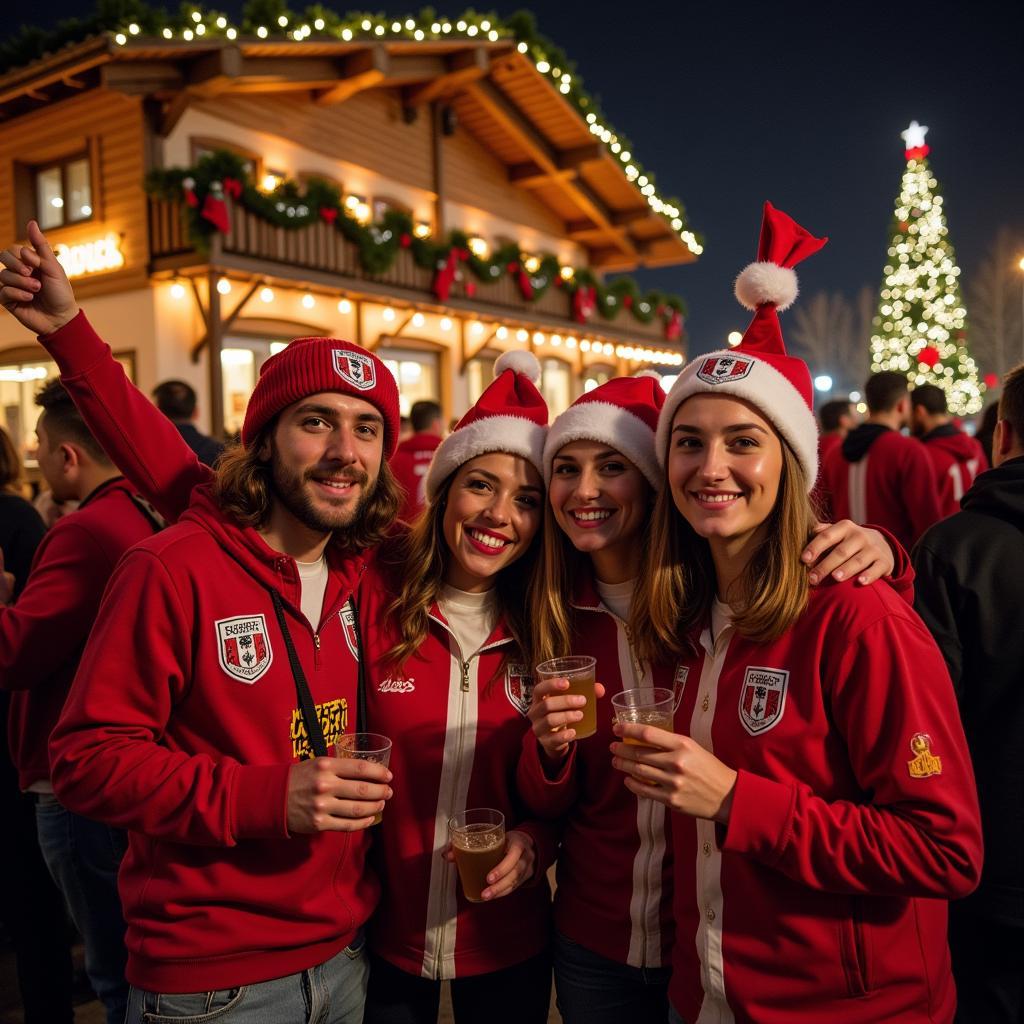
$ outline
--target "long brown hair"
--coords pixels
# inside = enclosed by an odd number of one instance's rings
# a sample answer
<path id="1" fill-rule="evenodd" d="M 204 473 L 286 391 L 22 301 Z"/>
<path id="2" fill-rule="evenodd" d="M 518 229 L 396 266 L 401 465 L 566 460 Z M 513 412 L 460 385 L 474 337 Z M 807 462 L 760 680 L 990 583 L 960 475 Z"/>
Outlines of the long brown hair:
<path id="1" fill-rule="evenodd" d="M 269 521 L 274 497 L 271 462 L 260 458 L 258 454 L 272 435 L 274 427 L 273 422 L 263 429 L 251 445 L 245 447 L 239 443 L 229 446 L 218 460 L 213 483 L 214 495 L 221 508 L 240 524 L 260 529 Z M 386 537 L 394 522 L 401 506 L 403 493 L 386 461 L 382 461 L 377 478 L 368 494 L 361 513 L 351 525 L 334 531 L 331 542 L 341 544 L 348 550 L 360 551 L 377 545 Z"/>
<path id="2" fill-rule="evenodd" d="M 631 611 L 631 627 L 640 657 L 653 660 L 667 651 L 678 656 L 690 649 L 692 632 L 707 621 L 716 592 L 716 575 L 708 541 L 697 534 L 676 507 L 668 485 L 658 494 L 640 582 Z M 787 631 L 806 608 L 809 585 L 800 557 L 815 521 L 802 466 L 790 446 L 780 437 L 783 462 L 776 504 L 762 526 L 763 536 L 735 585 L 737 593 L 731 596 L 734 625 L 740 634 L 756 642 L 769 642 Z"/>
<path id="3" fill-rule="evenodd" d="M 21 458 L 10 436 L 4 428 L 0 426 L 0 493 L 8 493 L 22 495 L 23 468 Z"/>
<path id="4" fill-rule="evenodd" d="M 380 555 L 381 566 L 392 574 L 398 593 L 385 612 L 385 618 L 398 623 L 401 636 L 384 658 L 398 669 L 425 643 L 429 629 L 429 613 L 440 592 L 451 554 L 444 536 L 443 521 L 449 492 L 460 467 L 451 473 L 406 534 L 394 538 Z M 527 599 L 533 588 L 532 580 L 539 564 L 539 543 L 536 534 L 529 547 L 520 557 L 498 572 L 495 578 L 495 591 L 499 612 L 524 657 L 533 665 L 533 648 Z"/>

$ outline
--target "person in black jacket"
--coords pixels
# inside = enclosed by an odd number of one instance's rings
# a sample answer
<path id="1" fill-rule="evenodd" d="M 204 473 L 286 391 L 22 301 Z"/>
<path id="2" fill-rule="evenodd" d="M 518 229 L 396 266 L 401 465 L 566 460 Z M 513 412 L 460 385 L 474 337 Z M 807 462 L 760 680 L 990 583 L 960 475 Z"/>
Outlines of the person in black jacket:
<path id="1" fill-rule="evenodd" d="M 964 728 L 973 759 L 983 820 L 985 859 L 980 887 L 969 897 L 950 907 L 950 944 L 959 1003 L 957 1022 L 1017 1023 L 1024 1019 L 1024 758 L 1020 750 L 1024 737 L 1024 631 L 1020 612 L 1024 606 L 1024 367 L 1022 363 L 1006 375 L 993 442 L 993 469 L 980 474 L 961 500 L 961 511 L 929 528 L 912 553 L 917 574 L 915 607 L 932 632 L 944 654 L 957 692 Z"/>
<path id="2" fill-rule="evenodd" d="M 157 385 L 152 394 L 153 399 L 159 410 L 172 421 L 186 443 L 196 455 L 200 462 L 212 467 L 222 453 L 224 446 L 212 437 L 202 434 L 194 424 L 197 413 L 197 398 L 195 390 L 186 382 L 179 380 L 167 380 Z"/>

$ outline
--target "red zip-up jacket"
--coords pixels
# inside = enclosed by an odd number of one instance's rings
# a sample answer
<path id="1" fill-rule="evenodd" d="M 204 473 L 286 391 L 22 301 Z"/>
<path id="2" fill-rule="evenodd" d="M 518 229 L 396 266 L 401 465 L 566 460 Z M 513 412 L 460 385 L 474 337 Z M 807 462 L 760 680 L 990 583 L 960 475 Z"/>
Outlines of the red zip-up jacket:
<path id="1" fill-rule="evenodd" d="M 948 1024 L 954 1017 L 955 993 L 946 938 L 947 900 L 964 896 L 977 885 L 983 856 L 974 777 L 948 673 L 934 641 L 914 611 L 884 584 L 858 588 L 847 581 L 812 589 L 807 609 L 795 625 L 776 641 L 758 644 L 739 636 L 730 624 L 705 629 L 693 656 L 675 726 L 739 772 L 727 828 L 679 813 L 673 815 L 676 938 L 669 998 L 690 1024 L 745 1022 L 760 1024 L 872 1024 Z"/>
<path id="2" fill-rule="evenodd" d="M 417 433 L 399 444 L 389 464 L 393 473 L 405 492 L 404 502 L 398 518 L 408 523 L 414 520 L 423 506 L 423 482 L 434 454 L 442 439 L 439 435 L 428 433 Z"/>
<path id="3" fill-rule="evenodd" d="M 562 821 L 562 844 L 558 859 L 554 911 L 557 930 L 570 940 L 606 958 L 638 968 L 668 966 L 673 930 L 671 903 L 671 839 L 664 805 L 639 799 L 624 787 L 621 773 L 612 767 L 608 746 L 613 742 L 611 696 L 624 689 L 675 685 L 672 667 L 639 665 L 632 651 L 626 624 L 602 604 L 589 572 L 577 582 L 572 604 L 574 627 L 572 652 L 596 657 L 596 677 L 607 689 L 597 708 L 598 733 L 573 744 L 556 778 L 547 778 L 533 731 L 525 735 L 517 780 L 524 801 L 535 813 Z"/>
<path id="4" fill-rule="evenodd" d="M 229 988 L 285 976 L 326 961 L 347 945 L 370 915 L 379 887 L 365 864 L 367 832 L 288 836 L 286 803 L 289 768 L 310 753 L 283 638 L 268 588 L 281 593 L 289 629 L 328 744 L 355 728 L 357 661 L 355 641 L 341 614 L 364 567 L 362 559 L 328 549 L 330 572 L 321 623 L 315 634 L 300 610 L 301 586 L 294 560 L 268 547 L 256 531 L 227 519 L 203 488 L 178 524 L 135 547 L 115 570 L 51 744 L 54 789 L 63 803 L 75 812 L 132 831 L 118 880 L 126 925 L 127 980 L 146 990 L 176 992 Z"/>
<path id="5" fill-rule="evenodd" d="M 549 942 L 550 892 L 544 872 L 554 859 L 556 834 L 552 826 L 528 820 L 515 788 L 516 767 L 527 723 L 531 678 L 511 634 L 500 620 L 479 653 L 466 657 L 436 604 L 430 612 L 430 629 L 423 646 L 399 669 L 384 658 L 398 637 L 384 613 L 395 590 L 392 573 L 373 568 L 365 575 L 359 602 L 367 670 L 367 714 L 371 729 L 392 738 L 393 795 L 375 832 L 374 854 L 383 883 L 381 901 L 371 922 L 370 943 L 374 952 L 407 973 L 431 979 L 466 977 L 504 969 L 543 952 Z M 491 807 L 504 813 L 507 830 L 518 829 L 533 837 L 537 858 L 533 879 L 508 895 L 480 905 L 465 901 L 455 866 L 441 856 L 448 843 L 447 819 L 464 809 Z M 377 567 L 388 559 L 385 551 L 378 554 Z"/>
<path id="6" fill-rule="evenodd" d="M 925 448 L 933 463 L 939 488 L 940 504 L 943 518 L 960 511 L 960 500 L 971 486 L 978 474 L 988 469 L 989 465 L 983 449 L 979 442 L 959 429 L 951 422 L 936 428 L 922 438 Z"/>
<path id="7" fill-rule="evenodd" d="M 98 609 L 103 590 L 122 554 L 134 544 L 150 536 L 158 526 L 132 498 L 134 491 L 126 481 L 118 477 L 100 485 L 83 500 L 76 511 L 58 521 L 39 544 L 25 588 L 14 605 L 0 608 L 0 686 L 13 692 L 8 719 L 9 746 L 22 789 L 50 779 L 47 741 L 62 707 Z"/>
<path id="8" fill-rule="evenodd" d="M 911 550 L 922 533 L 942 517 L 934 468 L 926 450 L 920 441 L 879 425 L 867 423 L 848 433 L 842 444 L 832 449 L 824 458 L 819 485 L 835 519 L 848 518 L 859 524 L 871 523 L 887 528 L 907 551 Z"/>

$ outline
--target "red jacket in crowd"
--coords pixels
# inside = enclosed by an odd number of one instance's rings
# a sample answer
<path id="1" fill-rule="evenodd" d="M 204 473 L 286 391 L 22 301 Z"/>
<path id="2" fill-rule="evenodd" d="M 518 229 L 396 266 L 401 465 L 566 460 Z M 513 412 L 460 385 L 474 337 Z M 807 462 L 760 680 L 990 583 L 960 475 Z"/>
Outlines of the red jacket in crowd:
<path id="1" fill-rule="evenodd" d="M 431 433 L 417 433 L 399 444 L 389 464 L 392 471 L 406 493 L 398 518 L 406 522 L 412 522 L 424 505 L 424 480 L 435 451 L 440 444 L 442 439 L 439 435 Z"/>
<path id="2" fill-rule="evenodd" d="M 300 611 L 301 585 L 294 560 L 268 547 L 256 530 L 235 525 L 202 489 L 179 523 L 133 549 L 115 571 L 51 745 L 54 790 L 75 813 L 130 830 L 130 844 L 119 874 L 119 888 L 127 927 L 128 981 L 146 990 L 178 992 L 229 988 L 292 974 L 326 961 L 351 942 L 374 908 L 378 885 L 365 863 L 368 832 L 288 836 L 287 786 L 291 766 L 310 753 L 285 644 L 270 598 L 271 587 L 281 594 L 289 627 L 329 747 L 343 733 L 355 731 L 357 654 L 342 614 L 364 567 L 362 559 L 327 550 L 331 570 L 322 619 L 316 634 Z"/>
<path id="3" fill-rule="evenodd" d="M 656 686 L 673 687 L 673 668 L 639 666 L 630 646 L 626 624 L 602 604 L 589 574 L 578 582 L 572 605 L 574 624 L 573 653 L 595 656 L 597 679 L 605 686 L 606 694 L 597 704 L 598 733 L 574 743 L 557 777 L 547 778 L 533 731 L 525 737 L 518 784 L 524 800 L 538 814 L 562 819 L 562 844 L 558 858 L 555 909 L 555 927 L 568 939 L 608 959 L 639 968 L 654 968 L 668 965 L 673 932 L 671 905 L 671 842 L 664 805 L 639 799 L 624 787 L 621 773 L 612 768 L 609 743 L 613 742 L 611 696 L 624 689 Z"/>
<path id="4" fill-rule="evenodd" d="M 360 608 L 367 673 L 367 714 L 371 729 L 393 738 L 391 764 L 393 792 L 375 836 L 374 852 L 384 884 L 380 903 L 371 923 L 370 942 L 374 952 L 405 972 L 431 979 L 463 977 L 505 969 L 543 952 L 549 941 L 550 892 L 544 872 L 554 859 L 556 842 L 552 826 L 529 821 L 515 787 L 516 765 L 528 719 L 531 672 L 522 662 L 513 638 L 500 621 L 479 653 L 466 659 L 437 605 L 430 612 L 430 629 L 424 644 L 399 670 L 384 659 L 399 636 L 384 614 L 395 590 L 387 576 L 370 569 L 361 587 Z M 454 865 L 441 856 L 448 843 L 447 819 L 464 809 L 490 807 L 503 812 L 507 830 L 518 829 L 533 837 L 537 855 L 534 879 L 509 895 L 481 905 L 465 901 Z"/>
<path id="5" fill-rule="evenodd" d="M 833 519 L 847 518 L 859 524 L 870 523 L 886 527 L 909 552 L 923 531 L 942 517 L 934 468 L 926 450 L 920 442 L 879 424 L 865 423 L 849 432 L 841 445 L 832 449 L 825 458 L 819 482 Z"/>
<path id="6" fill-rule="evenodd" d="M 104 482 L 83 500 L 76 511 L 60 519 L 46 534 L 37 549 L 27 583 L 15 605 L 0 608 L 0 687 L 13 691 L 8 720 L 9 746 L 22 790 L 50 780 L 47 740 L 63 705 L 90 630 L 96 618 L 105 586 L 122 554 L 134 544 L 150 536 L 158 525 L 133 498 L 134 491 L 123 478 Z"/>
<path id="7" fill-rule="evenodd" d="M 941 509 L 943 518 L 960 511 L 960 500 L 973 483 L 978 474 L 989 468 L 988 460 L 980 443 L 950 422 L 934 429 L 922 438 L 925 448 L 933 463 L 939 488 Z"/>
<path id="8" fill-rule="evenodd" d="M 714 615 L 691 659 L 675 731 L 687 734 L 739 772 L 727 827 L 678 813 L 673 816 L 676 936 L 670 998 L 684 1020 L 773 1024 L 875 1024 L 880 1021 L 951 1023 L 956 1001 L 947 945 L 947 900 L 964 896 L 976 886 L 983 856 L 975 782 L 949 676 L 935 643 L 916 614 L 884 584 L 860 587 L 845 581 L 812 589 L 807 610 L 790 630 L 773 643 L 755 643 L 738 635 L 727 620 Z"/>

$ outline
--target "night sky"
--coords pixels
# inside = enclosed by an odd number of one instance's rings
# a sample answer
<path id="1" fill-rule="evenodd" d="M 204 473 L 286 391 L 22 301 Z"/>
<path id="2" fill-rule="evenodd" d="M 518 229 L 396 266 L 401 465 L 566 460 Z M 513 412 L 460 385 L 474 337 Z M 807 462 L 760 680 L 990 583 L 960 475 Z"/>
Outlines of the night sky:
<path id="1" fill-rule="evenodd" d="M 732 278 L 755 255 L 761 205 L 768 198 L 814 233 L 830 235 L 830 245 L 800 267 L 802 292 L 841 290 L 852 297 L 864 284 L 879 287 L 889 224 L 904 165 L 901 132 L 913 118 L 930 127 L 931 165 L 944 197 L 951 238 L 967 280 L 981 262 L 997 229 L 1006 223 L 1024 238 L 1024 5 L 1017 3 L 814 4 L 654 3 L 583 4 L 538 0 L 531 4 L 541 32 L 567 52 L 615 130 L 629 138 L 636 157 L 655 174 L 660 194 L 681 198 L 693 226 L 705 234 L 705 253 L 695 265 L 640 273 L 641 283 L 683 294 L 691 307 L 688 328 L 691 353 L 720 346 L 730 330 L 745 328 L 748 316 L 732 298 Z M 48 22 L 89 8 L 71 0 L 53 0 L 45 5 Z M 456 17 L 466 4 L 435 2 L 439 14 Z M 241 2 L 209 4 L 238 17 Z M 523 3 L 499 4 L 496 13 L 507 16 Z M 385 8 L 388 15 L 403 15 L 413 4 Z"/>

